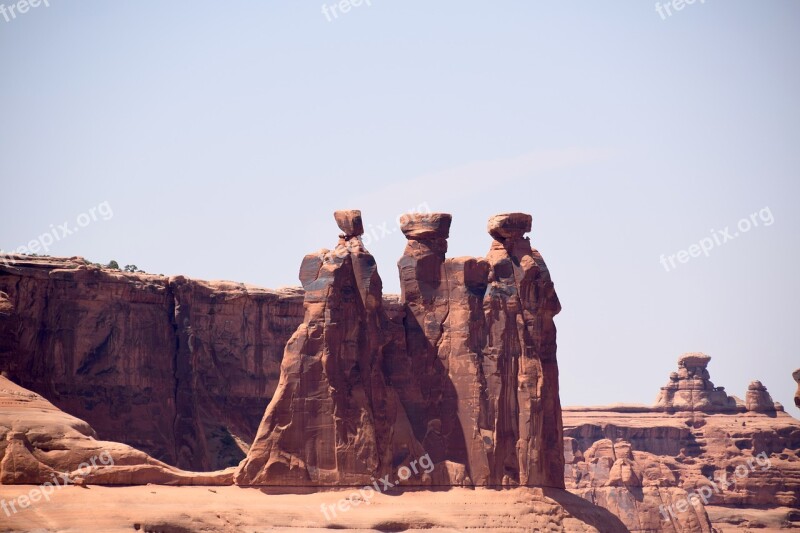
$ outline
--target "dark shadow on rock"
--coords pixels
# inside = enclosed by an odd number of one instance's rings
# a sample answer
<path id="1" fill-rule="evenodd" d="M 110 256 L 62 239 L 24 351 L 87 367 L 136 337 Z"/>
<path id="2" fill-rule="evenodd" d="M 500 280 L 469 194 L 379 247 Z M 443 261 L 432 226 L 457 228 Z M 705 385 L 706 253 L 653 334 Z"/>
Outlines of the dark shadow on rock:
<path id="1" fill-rule="evenodd" d="M 587 500 L 561 489 L 549 488 L 543 488 L 543 495 L 556 501 L 571 515 L 585 523 L 596 528 L 603 533 L 630 533 L 621 520 L 606 509 L 599 506 L 592 506 Z"/>

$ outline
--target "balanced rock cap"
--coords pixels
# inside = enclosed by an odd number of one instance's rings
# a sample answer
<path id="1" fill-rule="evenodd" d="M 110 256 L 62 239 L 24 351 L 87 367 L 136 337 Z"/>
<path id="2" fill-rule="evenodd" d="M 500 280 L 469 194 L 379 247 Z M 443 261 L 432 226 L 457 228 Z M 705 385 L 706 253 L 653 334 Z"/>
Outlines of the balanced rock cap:
<path id="1" fill-rule="evenodd" d="M 414 240 L 419 240 L 441 238 L 447 239 L 449 236 L 449 231 L 452 219 L 452 215 L 445 213 L 410 213 L 402 215 L 400 222 L 400 227 L 407 239 Z"/>
<path id="2" fill-rule="evenodd" d="M 347 237 L 361 236 L 364 232 L 363 224 L 360 210 L 339 210 L 334 212 L 334 217 L 338 226 Z"/>
<path id="3" fill-rule="evenodd" d="M 522 238 L 527 233 L 531 231 L 532 225 L 532 215 L 523 213 L 508 213 L 506 214 L 500 214 L 490 217 L 488 224 L 488 233 L 495 239 L 501 241 L 509 239 L 515 239 Z"/>
<path id="4" fill-rule="evenodd" d="M 686 353 L 680 356 L 678 363 L 679 367 L 691 368 L 700 367 L 705 368 L 711 359 L 711 356 L 698 352 L 692 352 L 690 353 Z"/>

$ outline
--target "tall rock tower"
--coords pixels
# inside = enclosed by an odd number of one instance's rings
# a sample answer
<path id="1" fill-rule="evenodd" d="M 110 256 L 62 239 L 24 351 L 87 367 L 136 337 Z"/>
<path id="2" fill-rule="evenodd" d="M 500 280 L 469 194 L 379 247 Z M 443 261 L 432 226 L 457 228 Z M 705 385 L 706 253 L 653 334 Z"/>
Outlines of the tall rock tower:
<path id="1" fill-rule="evenodd" d="M 398 263 L 405 314 L 406 359 L 391 364 L 391 382 L 401 384 L 397 389 L 418 439 L 437 465 L 436 479 L 443 483 L 506 486 L 518 485 L 563 487 L 564 465 L 554 318 L 561 309 L 546 266 L 539 253 L 532 249 L 525 235 L 531 228 L 531 215 L 516 213 L 494 216 L 489 223 L 489 231 L 494 240 L 487 258 L 445 258 L 451 217 L 442 213 L 405 215 L 401 228 L 409 241 Z"/>
<path id="2" fill-rule="evenodd" d="M 388 320 L 382 308 L 382 285 L 374 258 L 364 247 L 360 239 L 363 229 L 360 211 L 336 211 L 335 220 L 343 232 L 335 249 L 307 255 L 301 264 L 300 279 L 305 290 L 305 319 L 286 345 L 277 390 L 265 413 L 254 442 L 234 477 L 238 485 L 287 485 L 312 486 L 369 485 L 382 476 L 394 474 L 399 467 L 422 455 L 422 449 L 414 439 L 395 392 L 385 384 L 382 368 L 385 347 L 389 341 L 386 332 Z"/>
<path id="3" fill-rule="evenodd" d="M 532 248 L 525 234 L 531 231 L 532 216 L 522 213 L 494 215 L 488 222 L 488 231 L 494 240 L 486 258 L 490 266 L 489 283 L 484 302 L 487 333 L 487 345 L 484 363 L 491 406 L 490 418 L 494 423 L 496 439 L 493 471 L 498 475 L 503 472 L 502 483 L 506 484 L 516 476 L 520 485 L 564 487 L 563 435 L 556 354 L 556 330 L 553 318 L 561 309 L 547 266 L 538 251 Z"/>

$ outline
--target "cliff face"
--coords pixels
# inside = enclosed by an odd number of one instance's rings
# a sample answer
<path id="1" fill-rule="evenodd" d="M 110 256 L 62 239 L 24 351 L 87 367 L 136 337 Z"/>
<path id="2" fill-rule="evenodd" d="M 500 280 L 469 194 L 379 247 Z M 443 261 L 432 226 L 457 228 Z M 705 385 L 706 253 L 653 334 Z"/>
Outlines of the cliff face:
<path id="1" fill-rule="evenodd" d="M 19 384 L 50 399 L 59 408 L 90 423 L 102 438 L 125 442 L 169 464 L 189 470 L 210 470 L 235 465 L 242 459 L 277 382 L 284 345 L 302 317 L 302 293 L 296 290 L 271 291 L 234 283 L 212 282 L 101 270 L 78 258 L 62 259 L 11 256 L 0 265 L 0 366 Z"/>
<path id="2" fill-rule="evenodd" d="M 607 508 L 622 519 L 632 531 L 656 528 L 666 531 L 708 531 L 706 507 L 716 507 L 714 527 L 746 523 L 730 511 L 745 508 L 755 517 L 748 525 L 763 528 L 771 514 L 782 513 L 785 524 L 796 520 L 797 516 L 788 511 L 800 507 L 800 422 L 784 412 L 781 405 L 773 402 L 763 384 L 755 380 L 748 388 L 746 401 L 726 394 L 723 388 L 713 386 L 707 368 L 710 356 L 693 353 L 680 356 L 678 372 L 671 375 L 669 384 L 662 389 L 654 406 L 617 405 L 605 407 L 566 408 L 564 412 L 566 476 L 567 488 L 591 501 Z M 732 522 L 724 523 L 727 515 Z"/>
<path id="3" fill-rule="evenodd" d="M 15 484 L 62 486 L 73 484 L 134 485 L 156 484 L 173 485 L 228 485 L 232 483 L 233 469 L 209 473 L 187 472 L 167 465 L 130 446 L 116 442 L 99 440 L 94 430 L 84 421 L 63 412 L 42 397 L 0 376 L 0 486 Z"/>

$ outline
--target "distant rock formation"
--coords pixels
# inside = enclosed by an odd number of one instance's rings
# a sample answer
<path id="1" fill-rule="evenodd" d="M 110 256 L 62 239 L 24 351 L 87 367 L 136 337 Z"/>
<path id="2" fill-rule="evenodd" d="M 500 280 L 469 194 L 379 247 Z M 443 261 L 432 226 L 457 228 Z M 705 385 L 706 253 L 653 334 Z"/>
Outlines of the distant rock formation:
<path id="1" fill-rule="evenodd" d="M 364 247 L 360 239 L 363 229 L 360 211 L 337 211 L 334 218 L 343 232 L 335 249 L 307 255 L 300 268 L 300 278 L 305 290 L 305 318 L 286 346 L 277 390 L 265 413 L 254 442 L 234 477 L 238 485 L 283 485 L 306 486 L 372 485 L 373 481 L 388 475 L 394 479 L 398 469 L 423 456 L 422 448 L 415 439 L 395 391 L 385 383 L 383 368 L 388 326 L 388 319 L 382 307 L 382 285 L 374 258 Z"/>
<path id="2" fill-rule="evenodd" d="M 685 353 L 678 360 L 678 372 L 673 372 L 670 376 L 670 381 L 666 386 L 662 387 L 660 395 L 656 402 L 656 406 L 668 410 L 705 411 L 736 411 L 738 406 L 735 398 L 727 395 L 722 387 L 715 387 L 706 368 L 712 357 L 702 353 Z"/>
<path id="3" fill-rule="evenodd" d="M 794 400 L 796 406 L 800 409 L 800 369 L 798 369 L 793 372 L 793 379 L 797 382 L 798 388 L 795 393 Z"/>
<path id="4" fill-rule="evenodd" d="M 677 512 L 675 506 L 686 503 L 689 493 L 678 485 L 676 476 L 671 469 L 671 464 L 655 454 L 635 450 L 629 441 L 619 438 L 615 440 L 604 438 L 597 440 L 584 450 L 573 437 L 565 437 L 565 456 L 567 463 L 565 473 L 567 485 L 573 493 L 607 509 L 622 519 L 629 531 L 687 531 L 712 533 L 710 520 L 703 506 L 686 505 L 684 512 Z"/>
<path id="5" fill-rule="evenodd" d="M 774 412 L 777 410 L 782 410 L 782 408 L 774 402 L 766 387 L 760 381 L 756 380 L 750 383 L 747 390 L 745 404 L 748 411 L 763 412 Z"/>
<path id="6" fill-rule="evenodd" d="M 668 411 L 698 411 L 712 413 L 755 411 L 760 412 L 771 412 L 784 410 L 781 405 L 774 402 L 763 385 L 758 381 L 751 382 L 744 402 L 738 398 L 727 394 L 724 387 L 716 387 L 711 381 L 707 366 L 711 359 L 709 355 L 697 352 L 682 354 L 678 360 L 678 372 L 673 372 L 670 376 L 670 381 L 661 391 L 656 401 L 656 408 Z"/>
<path id="7" fill-rule="evenodd" d="M 671 375 L 669 385 L 663 387 L 655 406 L 624 405 L 568 408 L 564 409 L 566 478 L 567 489 L 613 512 L 633 531 L 708 531 L 708 518 L 703 503 L 718 506 L 716 516 L 726 516 L 718 510 L 725 507 L 731 508 L 731 520 L 736 520 L 736 511 L 747 506 L 749 515 L 758 516 L 755 508 L 764 509 L 764 516 L 780 517 L 784 512 L 783 523 L 795 522 L 798 516 L 780 510 L 800 507 L 800 422 L 783 412 L 781 405 L 774 402 L 761 382 L 755 380 L 749 385 L 745 401 L 725 393 L 723 387 L 713 387 L 706 368 L 711 358 L 705 354 L 689 353 L 679 357 L 679 371 Z M 700 493 L 704 499 L 690 502 L 692 495 Z M 753 519 L 752 527 L 764 527 L 760 521 Z M 730 525 L 714 523 L 715 527 Z"/>

